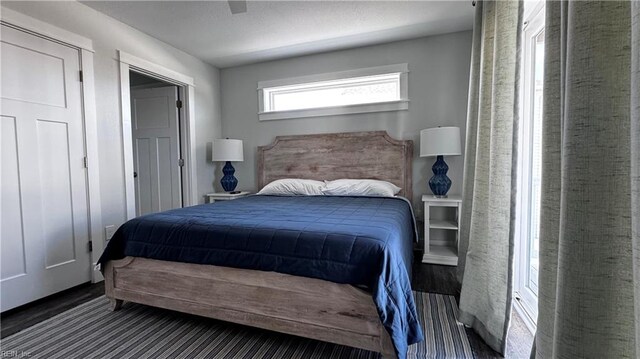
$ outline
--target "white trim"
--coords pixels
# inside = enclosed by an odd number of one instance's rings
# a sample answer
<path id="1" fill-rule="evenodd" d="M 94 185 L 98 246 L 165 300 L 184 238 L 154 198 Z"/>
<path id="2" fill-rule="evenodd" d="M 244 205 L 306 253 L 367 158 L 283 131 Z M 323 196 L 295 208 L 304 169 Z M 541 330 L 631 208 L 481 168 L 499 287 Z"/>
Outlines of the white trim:
<path id="1" fill-rule="evenodd" d="M 178 82 L 183 85 L 195 86 L 193 78 L 149 61 L 127 53 L 118 49 L 119 59 L 120 63 L 125 63 L 141 70 L 144 72 L 148 72 L 154 75 L 153 77 L 162 79 L 165 78 L 169 80 L 173 83 Z"/>
<path id="2" fill-rule="evenodd" d="M 133 145 L 131 121 L 130 86 L 129 71 L 135 71 L 166 82 L 179 86 L 183 89 L 180 93 L 184 94 L 183 107 L 181 114 L 185 131 L 181 138 L 185 163 L 184 170 L 186 174 L 183 183 L 183 207 L 198 204 L 197 185 L 196 150 L 195 127 L 195 90 L 193 78 L 172 70 L 118 50 L 120 70 L 120 91 L 123 145 L 124 186 L 125 194 L 125 211 L 128 220 L 136 217 L 133 154 Z"/>
<path id="3" fill-rule="evenodd" d="M 45 37 L 57 42 L 61 42 L 68 45 L 91 52 L 94 52 L 92 40 L 47 23 L 28 16 L 5 7 L 0 7 L 0 18 L 2 22 L 9 26 L 17 28 L 22 31 L 28 32 L 40 37 Z"/>
<path id="4" fill-rule="evenodd" d="M 396 101 L 384 102 L 368 104 L 359 104 L 344 106 L 327 107 L 319 108 L 295 110 L 283 111 L 262 112 L 258 114 L 260 121 L 265 121 L 287 119 L 313 117 L 338 115 L 347 114 L 366 113 L 391 111 L 408 110 L 409 100 L 400 100 Z"/>
<path id="5" fill-rule="evenodd" d="M 526 0 L 524 3 L 523 20 L 524 18 L 523 31 L 524 31 L 528 25 L 531 20 L 536 18 L 536 17 L 540 11 L 544 10 L 545 6 L 545 2 L 542 0 Z"/>
<path id="6" fill-rule="evenodd" d="M 124 183 L 125 201 L 125 211 L 127 220 L 131 219 L 136 217 L 134 172 L 133 157 L 131 117 L 130 91 L 129 64 L 120 62 L 120 85 L 121 109 L 123 148 Z"/>
<path id="7" fill-rule="evenodd" d="M 263 121 L 287 119 L 365 113 L 408 110 L 409 103 L 408 94 L 408 63 L 389 65 L 365 68 L 304 76 L 258 82 L 258 117 L 259 121 Z M 400 100 L 383 102 L 314 108 L 282 111 L 265 111 L 265 88 L 286 86 L 350 78 L 388 74 L 391 73 L 400 73 Z"/>
<path id="8" fill-rule="evenodd" d="M 95 266 L 103 251 L 105 243 L 102 226 L 101 202 L 98 145 L 98 133 L 97 114 L 95 96 L 95 82 L 93 56 L 93 52 L 89 51 L 85 49 L 81 49 L 81 66 L 83 73 L 82 95 L 84 115 L 85 144 L 88 167 L 87 169 L 90 222 L 90 237 L 93 244 L 93 250 L 91 254 L 92 270 L 92 282 L 95 283 L 104 280 L 101 272 L 95 268 Z"/>
<path id="9" fill-rule="evenodd" d="M 187 86 L 186 88 L 184 102 L 187 105 L 183 107 L 185 133 L 184 138 L 186 139 L 184 157 L 186 168 L 185 168 L 187 175 L 185 179 L 187 189 L 185 196 L 188 200 L 183 206 L 199 204 L 199 197 L 197 191 L 196 141 L 195 118 L 195 86 Z"/>

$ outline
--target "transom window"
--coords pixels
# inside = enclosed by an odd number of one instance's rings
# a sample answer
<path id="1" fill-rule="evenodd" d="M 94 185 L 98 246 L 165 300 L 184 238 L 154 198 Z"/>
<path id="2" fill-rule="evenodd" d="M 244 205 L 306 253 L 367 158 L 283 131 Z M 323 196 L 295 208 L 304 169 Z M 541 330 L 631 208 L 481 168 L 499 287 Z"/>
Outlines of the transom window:
<path id="1" fill-rule="evenodd" d="M 369 112 L 390 111 L 407 109 L 407 64 L 403 64 L 308 76 L 290 79 L 262 82 L 258 86 L 260 101 L 259 118 L 265 120 Z"/>
<path id="2" fill-rule="evenodd" d="M 400 100 L 400 72 L 381 75 L 360 77 L 295 85 L 268 88 L 264 89 L 265 111 L 280 111 L 360 104 L 393 101 Z"/>

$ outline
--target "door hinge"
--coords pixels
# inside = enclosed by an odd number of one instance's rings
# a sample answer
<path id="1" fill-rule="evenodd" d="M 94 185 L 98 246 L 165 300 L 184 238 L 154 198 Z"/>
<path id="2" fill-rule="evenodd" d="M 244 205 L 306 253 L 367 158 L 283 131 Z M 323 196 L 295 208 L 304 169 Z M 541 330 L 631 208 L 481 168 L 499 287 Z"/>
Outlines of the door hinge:
<path id="1" fill-rule="evenodd" d="M 83 72 L 81 69 L 79 72 L 79 81 L 82 82 L 83 82 Z"/>
<path id="2" fill-rule="evenodd" d="M 177 100 L 176 103 L 176 107 L 180 109 L 181 109 L 183 105 L 182 106 L 182 102 L 181 100 Z"/>
<path id="3" fill-rule="evenodd" d="M 178 160 L 178 165 L 179 167 L 183 167 L 184 165 L 184 158 L 183 160 L 182 158 Z"/>
<path id="4" fill-rule="evenodd" d="M 84 168 L 88 168 L 88 158 L 85 156 L 83 159 L 83 166 Z"/>
<path id="5" fill-rule="evenodd" d="M 93 251 L 93 245 L 92 241 L 89 241 L 88 244 L 88 251 L 91 252 Z"/>

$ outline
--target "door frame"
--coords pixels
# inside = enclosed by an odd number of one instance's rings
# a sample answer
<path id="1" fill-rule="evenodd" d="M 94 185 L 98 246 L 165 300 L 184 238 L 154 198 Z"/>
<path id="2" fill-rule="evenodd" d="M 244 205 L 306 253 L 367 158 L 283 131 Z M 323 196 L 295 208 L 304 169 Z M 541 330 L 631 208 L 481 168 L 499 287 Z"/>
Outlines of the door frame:
<path id="1" fill-rule="evenodd" d="M 102 226 L 100 184 L 98 146 L 97 114 L 95 96 L 94 52 L 92 40 L 12 10 L 2 6 L 0 13 L 0 23 L 20 31 L 58 43 L 78 50 L 80 62 L 80 69 L 83 75 L 81 83 L 81 102 L 82 110 L 85 154 L 87 158 L 87 169 L 86 173 L 89 228 L 89 240 L 92 244 L 91 261 L 91 267 L 86 269 L 91 272 L 92 283 L 104 280 L 100 270 L 95 267 L 104 247 L 104 233 Z"/>
<path id="2" fill-rule="evenodd" d="M 531 224 L 530 206 L 531 202 L 531 168 L 522 164 L 530 165 L 532 153 L 521 149 L 531 148 L 533 122 L 532 124 L 533 111 L 531 100 L 533 90 L 531 53 L 532 49 L 530 39 L 544 29 L 545 13 L 544 14 L 545 4 L 542 0 L 535 0 L 525 7 L 525 12 L 523 17 L 522 42 L 523 46 L 520 76 L 522 83 L 520 94 L 520 118 L 523 119 L 519 129 L 520 148 L 518 152 L 518 185 L 517 197 L 514 251 L 513 293 L 514 297 L 513 306 L 531 333 L 535 333 L 537 325 L 537 306 L 531 302 L 535 300 L 532 293 L 523 283 L 529 270 L 525 258 L 527 254 Z M 539 300 L 536 295 L 535 302 Z"/>
<path id="3" fill-rule="evenodd" d="M 196 145 L 194 124 L 195 116 L 194 109 L 195 87 L 193 78 L 118 49 L 118 58 L 120 69 L 120 91 L 123 144 L 123 155 L 125 190 L 125 209 L 128 220 L 136 217 L 135 204 L 135 194 L 133 156 L 133 143 L 130 94 L 130 85 L 129 70 L 178 86 L 179 95 L 184 103 L 180 111 L 181 146 L 184 162 L 182 173 L 183 207 L 198 203 L 196 187 L 197 175 L 195 163 L 196 155 Z"/>

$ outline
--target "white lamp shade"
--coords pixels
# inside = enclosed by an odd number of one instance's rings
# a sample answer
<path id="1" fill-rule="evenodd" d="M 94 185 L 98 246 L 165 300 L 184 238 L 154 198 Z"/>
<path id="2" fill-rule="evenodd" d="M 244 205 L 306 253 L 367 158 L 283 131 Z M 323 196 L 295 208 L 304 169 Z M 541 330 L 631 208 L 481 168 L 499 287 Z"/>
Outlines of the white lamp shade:
<path id="1" fill-rule="evenodd" d="M 236 139 L 215 139 L 212 143 L 212 161 L 234 161 L 236 162 L 244 160 L 243 155 L 243 141 Z"/>
<path id="2" fill-rule="evenodd" d="M 457 127 L 439 127 L 437 128 L 425 129 L 420 132 L 420 156 L 425 157 L 443 155 L 461 155 L 461 150 L 460 129 Z"/>

